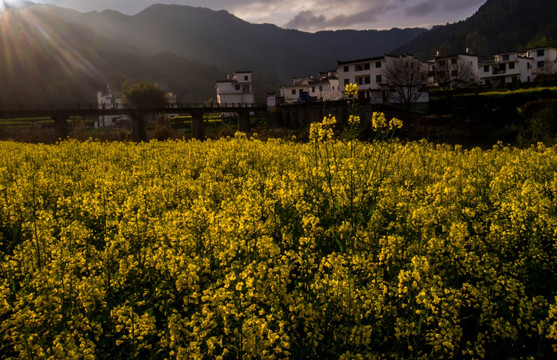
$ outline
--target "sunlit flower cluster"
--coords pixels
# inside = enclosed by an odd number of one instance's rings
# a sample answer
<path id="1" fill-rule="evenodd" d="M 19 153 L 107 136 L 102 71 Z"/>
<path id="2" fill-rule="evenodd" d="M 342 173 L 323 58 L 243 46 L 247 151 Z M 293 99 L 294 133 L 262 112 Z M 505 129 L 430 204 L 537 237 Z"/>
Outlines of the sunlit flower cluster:
<path id="1" fill-rule="evenodd" d="M 553 358 L 557 345 L 557 149 L 540 146 L 522 150 L 499 145 L 489 150 L 436 146 L 425 142 L 402 144 L 396 140 L 365 143 L 336 140 L 331 133 L 335 118 L 328 117 L 312 130 L 315 137 L 308 143 L 253 140 L 240 133 L 233 138 L 210 141 L 176 141 L 135 144 L 66 141 L 52 146 L 0 142 L 0 354 L 6 359 L 406 359 Z"/>
<path id="2" fill-rule="evenodd" d="M 315 141 L 322 141 L 326 139 L 331 140 L 334 135 L 334 131 L 333 127 L 337 122 L 336 118 L 331 115 L 324 117 L 322 122 L 314 123 L 310 124 L 310 131 L 309 136 L 310 140 Z"/>
<path id="3" fill-rule="evenodd" d="M 374 131 L 379 131 L 388 129 L 392 131 L 398 129 L 402 128 L 403 124 L 402 120 L 396 118 L 392 118 L 389 122 L 387 120 L 384 113 L 380 112 L 374 112 L 372 115 L 372 127 Z"/>
<path id="4" fill-rule="evenodd" d="M 358 85 L 355 83 L 350 83 L 345 86 L 345 93 L 347 98 L 350 99 L 355 98 L 358 92 Z"/>

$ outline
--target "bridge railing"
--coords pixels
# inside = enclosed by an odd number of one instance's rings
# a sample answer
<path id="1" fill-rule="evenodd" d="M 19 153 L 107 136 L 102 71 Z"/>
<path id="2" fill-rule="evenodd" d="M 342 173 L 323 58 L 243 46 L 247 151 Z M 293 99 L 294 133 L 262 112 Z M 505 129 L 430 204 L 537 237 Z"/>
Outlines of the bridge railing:
<path id="1" fill-rule="evenodd" d="M 107 104 L 85 103 L 64 103 L 56 104 L 50 103 L 46 104 L 32 103 L 27 104 L 12 104 L 0 105 L 0 111 L 8 112 L 11 111 L 42 111 L 55 110 L 59 111 L 64 110 L 161 110 L 184 109 L 194 109 L 198 108 L 211 109 L 219 109 L 223 108 L 227 109 L 234 108 L 258 108 L 258 109 L 266 107 L 266 104 L 246 103 L 224 103 L 220 104 L 214 103 L 179 103 L 167 104 L 163 107 L 147 108 L 136 108 L 132 107 L 127 104 Z"/>

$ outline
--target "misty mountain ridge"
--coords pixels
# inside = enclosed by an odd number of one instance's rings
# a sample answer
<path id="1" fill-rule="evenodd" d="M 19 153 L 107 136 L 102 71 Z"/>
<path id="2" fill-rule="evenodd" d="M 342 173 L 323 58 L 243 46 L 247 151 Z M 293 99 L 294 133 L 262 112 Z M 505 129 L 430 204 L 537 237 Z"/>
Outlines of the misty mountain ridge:
<path id="1" fill-rule="evenodd" d="M 557 23 L 552 21 L 556 14 L 557 3 L 544 0 L 488 0 L 472 17 L 460 22 L 427 29 L 354 30 L 324 31 L 313 33 L 281 28 L 271 24 L 251 24 L 227 12 L 180 5 L 153 5 L 134 15 L 127 15 L 111 10 L 84 13 L 52 5 L 31 5 L 19 10 L 11 9 L 0 14 L 0 21 L 4 30 L 0 52 L 0 104 L 27 103 L 94 102 L 96 91 L 111 86 L 117 88 L 126 80 L 155 80 L 176 94 L 180 102 L 201 102 L 215 97 L 215 81 L 224 79 L 226 74 L 239 70 L 253 70 L 258 100 L 262 100 L 265 92 L 289 83 L 291 78 L 305 76 L 336 69 L 336 61 L 380 56 L 386 53 L 414 53 L 426 61 L 439 49 L 442 53 L 461 52 L 467 47 L 487 58 L 497 50 L 506 51 L 523 47 L 529 42 L 544 36 L 557 39 Z"/>
<path id="2" fill-rule="evenodd" d="M 82 23 L 87 24 L 99 34 L 131 45 L 151 53 L 170 51 L 182 57 L 215 65 L 227 71 L 238 69 L 250 69 L 258 73 L 284 77 L 301 76 L 323 70 L 330 70 L 336 67 L 336 58 L 345 54 L 350 57 L 355 56 L 379 55 L 407 42 L 425 31 L 424 29 L 396 29 L 385 31 L 358 31 L 354 30 L 308 33 L 296 30 L 283 29 L 271 24 L 252 24 L 236 17 L 224 10 L 218 11 L 187 6 L 171 5 L 152 5 L 138 14 L 130 16 L 114 12 L 108 13 L 104 12 L 84 14 Z M 368 48 L 361 44 L 370 44 Z"/>
<path id="3" fill-rule="evenodd" d="M 73 101 L 72 96 L 80 101 L 95 100 L 95 89 L 104 89 L 108 83 L 115 89 L 126 79 L 151 79 L 162 83 L 177 94 L 180 101 L 202 101 L 215 96 L 214 82 L 237 70 L 252 70 L 255 74 L 256 88 L 263 93 L 289 81 L 293 76 L 305 76 L 336 69 L 336 58 L 353 58 L 383 54 L 423 33 L 426 29 L 394 29 L 386 31 L 363 31 L 349 30 L 312 33 L 282 29 L 272 24 L 251 24 L 227 12 L 187 6 L 154 4 L 134 16 L 109 10 L 84 13 L 52 5 L 33 5 L 20 10 L 9 10 L 0 16 L 5 29 L 17 28 L 17 36 L 9 36 L 8 44 L 3 44 L 3 64 L 14 64 L 11 72 L 8 67 L 0 67 L 0 76 L 7 81 L 0 85 L 0 94 L 6 103 L 33 101 L 46 102 L 61 98 Z M 16 53 L 27 59 L 34 59 L 35 64 L 10 58 Z M 48 71 L 44 72 L 44 64 L 48 64 Z"/>

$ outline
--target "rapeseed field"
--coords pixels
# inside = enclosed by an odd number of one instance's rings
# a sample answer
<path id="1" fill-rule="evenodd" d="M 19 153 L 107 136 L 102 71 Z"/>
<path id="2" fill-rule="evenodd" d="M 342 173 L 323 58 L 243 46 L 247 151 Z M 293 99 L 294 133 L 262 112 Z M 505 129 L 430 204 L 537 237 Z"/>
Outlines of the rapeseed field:
<path id="1" fill-rule="evenodd" d="M 423 141 L 403 144 L 389 136 L 402 123 L 375 113 L 372 121 L 379 137 L 377 141 L 361 142 L 350 137 L 350 129 L 361 121 L 356 115 L 350 118 L 347 135 L 341 140 L 333 131 L 336 120 L 331 116 L 312 126 L 309 143 L 250 139 L 244 135 L 212 141 L 155 141 L 141 144 L 64 141 L 54 146 L 0 142 L 0 354 L 7 359 L 462 359 L 553 358 L 557 350 L 557 149 L 541 145 L 522 150 L 498 145 L 486 150 L 434 145 Z"/>

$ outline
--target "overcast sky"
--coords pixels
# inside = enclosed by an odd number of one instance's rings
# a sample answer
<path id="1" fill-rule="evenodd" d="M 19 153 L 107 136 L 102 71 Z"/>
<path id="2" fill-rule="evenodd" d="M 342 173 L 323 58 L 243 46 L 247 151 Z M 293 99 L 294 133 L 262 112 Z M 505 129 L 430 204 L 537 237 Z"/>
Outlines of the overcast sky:
<path id="1" fill-rule="evenodd" d="M 154 3 L 176 4 L 210 8 L 214 10 L 227 10 L 240 18 L 253 23 L 272 23 L 285 28 L 293 28 L 306 31 L 314 31 L 330 29 L 383 29 L 395 27 L 405 27 L 428 26 L 463 20 L 472 15 L 486 0 L 31 0 L 37 3 L 51 3 L 85 12 L 95 10 L 113 9 L 126 14 L 135 14 Z"/>

